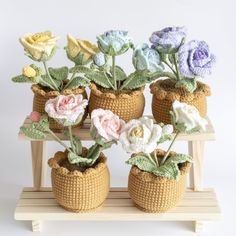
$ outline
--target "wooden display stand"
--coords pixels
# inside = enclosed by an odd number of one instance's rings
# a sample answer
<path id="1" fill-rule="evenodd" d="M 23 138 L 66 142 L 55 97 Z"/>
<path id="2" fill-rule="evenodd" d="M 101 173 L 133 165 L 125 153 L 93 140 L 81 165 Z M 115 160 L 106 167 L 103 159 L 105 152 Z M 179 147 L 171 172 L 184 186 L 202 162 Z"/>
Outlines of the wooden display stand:
<path id="1" fill-rule="evenodd" d="M 168 212 L 159 214 L 155 213 L 145 213 L 136 208 L 129 196 L 126 188 L 111 188 L 107 199 L 102 207 L 95 212 L 89 213 L 72 213 L 65 210 L 56 203 L 51 188 L 44 188 L 45 172 L 47 165 L 47 159 L 48 159 L 46 146 L 48 141 L 52 140 L 51 136 L 43 140 L 37 141 L 28 138 L 20 132 L 19 139 L 31 141 L 33 178 L 33 188 L 24 188 L 16 207 L 15 212 L 15 219 L 32 221 L 32 231 L 41 231 L 42 222 L 52 220 L 64 220 L 116 221 L 193 221 L 195 232 L 203 231 L 203 221 L 219 220 L 221 216 L 220 208 L 215 194 L 213 189 L 202 189 L 204 150 L 204 145 L 205 141 L 215 140 L 214 130 L 209 119 L 208 125 L 205 132 L 188 135 L 183 134 L 179 135 L 178 140 L 188 142 L 189 154 L 195 160 L 190 172 L 190 185 L 187 189 L 184 198 L 175 208 Z M 91 140 L 89 133 L 90 120 L 86 119 L 82 128 L 73 132 L 82 140 Z M 69 140 L 61 132 L 56 135 L 65 140 Z M 27 117 L 24 123 L 25 126 L 29 125 L 30 121 Z"/>

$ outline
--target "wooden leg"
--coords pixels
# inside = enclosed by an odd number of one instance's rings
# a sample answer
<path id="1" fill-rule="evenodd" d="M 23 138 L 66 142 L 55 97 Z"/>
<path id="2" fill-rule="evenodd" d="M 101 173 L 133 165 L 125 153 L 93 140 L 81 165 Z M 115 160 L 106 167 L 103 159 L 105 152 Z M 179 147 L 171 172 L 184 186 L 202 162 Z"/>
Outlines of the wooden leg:
<path id="1" fill-rule="evenodd" d="M 44 182 L 45 176 L 44 172 L 46 168 L 44 167 L 46 159 L 46 154 L 47 156 L 46 149 L 46 142 L 42 141 L 31 141 L 32 160 L 33 181 L 33 185 L 36 190 L 40 190 L 41 187 L 44 186 Z"/>
<path id="2" fill-rule="evenodd" d="M 195 226 L 194 224 L 195 232 L 198 233 L 205 231 L 204 230 L 204 223 L 201 221 L 196 221 L 194 222 Z"/>
<path id="3" fill-rule="evenodd" d="M 32 231 L 35 232 L 41 232 L 42 228 L 42 221 L 38 220 L 34 220 L 33 222 L 32 220 Z"/>

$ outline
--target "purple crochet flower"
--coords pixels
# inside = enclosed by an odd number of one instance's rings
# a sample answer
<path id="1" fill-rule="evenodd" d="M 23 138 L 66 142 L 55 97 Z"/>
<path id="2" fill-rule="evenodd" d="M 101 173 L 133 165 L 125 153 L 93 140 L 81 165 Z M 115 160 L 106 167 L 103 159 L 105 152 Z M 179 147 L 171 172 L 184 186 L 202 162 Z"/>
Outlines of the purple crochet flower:
<path id="1" fill-rule="evenodd" d="M 211 73 L 211 70 L 212 66 L 215 62 L 215 56 L 209 52 L 209 47 L 205 41 L 201 41 L 193 40 L 183 45 L 179 48 L 178 56 L 179 66 L 179 70 L 181 74 L 187 77 L 192 77 L 199 76 L 203 77 L 206 75 Z"/>
<path id="2" fill-rule="evenodd" d="M 164 52 L 168 52 L 171 49 L 176 49 L 179 47 L 186 36 L 186 28 L 184 27 L 168 27 L 159 31 L 153 32 L 153 33 L 149 39 L 152 44 L 152 48 L 162 49 Z"/>

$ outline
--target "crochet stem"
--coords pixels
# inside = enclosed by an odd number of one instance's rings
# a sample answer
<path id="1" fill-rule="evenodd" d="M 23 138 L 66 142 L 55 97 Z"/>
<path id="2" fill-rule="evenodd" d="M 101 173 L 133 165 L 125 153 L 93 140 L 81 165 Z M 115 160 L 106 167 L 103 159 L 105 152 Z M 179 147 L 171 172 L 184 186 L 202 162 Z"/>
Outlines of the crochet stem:
<path id="1" fill-rule="evenodd" d="M 156 162 L 153 160 L 152 156 L 148 153 L 146 153 L 146 155 L 151 162 L 156 166 Z"/>
<path id="2" fill-rule="evenodd" d="M 71 147 L 74 153 L 75 153 L 75 149 L 73 143 L 72 129 L 71 125 L 69 126 L 68 127 L 69 134 L 70 138 L 70 141 Z"/>
<path id="3" fill-rule="evenodd" d="M 172 54 L 173 58 L 176 71 L 176 75 L 178 80 L 181 80 L 181 77 L 179 73 L 177 62 L 176 54 Z"/>
<path id="4" fill-rule="evenodd" d="M 48 67 L 46 61 L 43 62 L 43 63 L 46 73 L 47 74 L 50 81 L 51 81 L 51 86 L 52 84 L 53 89 L 58 90 L 58 88 L 51 76 L 49 72 Z"/>
<path id="5" fill-rule="evenodd" d="M 112 56 L 112 74 L 115 88 L 116 91 L 117 89 L 117 85 L 115 73 L 115 56 Z"/>
<path id="6" fill-rule="evenodd" d="M 177 75 L 177 73 L 172 67 L 166 60 L 162 61 L 169 67 L 176 77 L 177 78 L 178 78 Z"/>

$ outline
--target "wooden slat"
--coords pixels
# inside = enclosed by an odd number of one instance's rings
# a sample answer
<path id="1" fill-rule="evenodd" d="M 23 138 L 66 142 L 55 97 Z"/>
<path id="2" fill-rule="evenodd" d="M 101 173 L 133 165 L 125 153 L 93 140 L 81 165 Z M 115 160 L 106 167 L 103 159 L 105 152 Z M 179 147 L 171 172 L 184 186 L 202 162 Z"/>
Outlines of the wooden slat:
<path id="1" fill-rule="evenodd" d="M 15 210 L 15 219 L 18 220 L 63 220 L 94 220 L 98 221 L 105 220 L 140 220 L 144 221 L 149 220 L 164 220 L 193 221 L 216 220 L 220 218 L 220 211 L 215 193 L 211 188 L 200 192 L 195 192 L 189 189 L 187 190 L 183 199 L 178 205 L 177 207 L 170 211 L 163 214 L 155 214 L 145 213 L 137 209 L 134 205 L 127 192 L 127 188 L 112 188 L 107 199 L 101 208 L 100 208 L 95 212 L 79 214 L 80 213 L 72 213 L 65 210 L 58 205 L 54 199 L 53 195 L 50 188 L 45 188 L 40 191 L 34 191 L 33 188 L 25 188 L 22 193 Z"/>
<path id="2" fill-rule="evenodd" d="M 195 133 L 190 135 L 182 134 L 179 135 L 178 140 L 186 141 L 201 140 L 215 140 L 214 128 L 213 127 L 209 118 L 207 118 L 208 122 L 208 124 L 206 128 L 206 131 L 202 133 Z M 91 119 L 87 118 L 84 123 L 82 127 L 79 129 L 75 129 L 74 128 L 73 133 L 77 136 L 82 140 L 91 140 L 91 138 L 89 132 L 90 124 L 90 120 Z M 27 137 L 20 131 L 18 135 L 18 138 L 21 140 L 34 140 L 32 139 Z M 61 133 L 56 133 L 56 134 L 60 139 L 64 140 L 68 140 L 70 139 L 63 134 Z M 28 126 L 31 122 L 29 118 L 26 118 L 23 124 L 23 126 Z M 54 139 L 49 135 L 44 139 L 49 141 Z"/>

